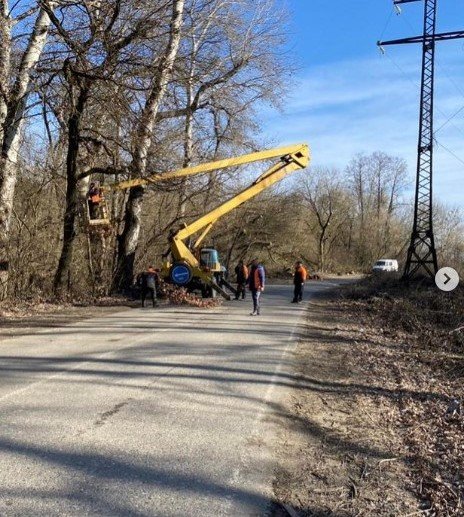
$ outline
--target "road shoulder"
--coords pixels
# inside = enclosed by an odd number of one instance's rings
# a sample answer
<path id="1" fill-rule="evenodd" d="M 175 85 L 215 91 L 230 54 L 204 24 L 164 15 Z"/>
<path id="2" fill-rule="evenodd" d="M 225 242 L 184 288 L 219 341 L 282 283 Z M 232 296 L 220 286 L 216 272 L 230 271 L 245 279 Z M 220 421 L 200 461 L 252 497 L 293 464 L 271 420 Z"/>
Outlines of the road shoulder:
<path id="1" fill-rule="evenodd" d="M 406 464 L 408 459 L 401 431 L 397 425 L 401 410 L 395 388 L 366 370 L 363 358 L 368 347 L 395 348 L 394 342 L 387 340 L 377 341 L 374 333 L 350 318 L 330 295 L 310 301 L 308 316 L 303 335 L 294 354 L 295 371 L 298 381 L 285 403 L 287 418 L 285 429 L 280 434 L 278 444 L 279 467 L 274 481 L 275 515 L 288 515 L 284 507 L 298 515 L 405 515 L 418 511 L 418 502 L 408 481 Z"/>
<path id="2" fill-rule="evenodd" d="M 29 335 L 46 329 L 59 328 L 81 321 L 113 314 L 119 312 L 132 308 L 134 304 L 97 305 L 85 305 L 81 306 L 69 304 L 50 304 L 46 303 L 36 304 L 26 303 L 22 305 L 18 303 L 13 307 L 5 309 L 0 308 L 0 340 L 18 336 Z"/>

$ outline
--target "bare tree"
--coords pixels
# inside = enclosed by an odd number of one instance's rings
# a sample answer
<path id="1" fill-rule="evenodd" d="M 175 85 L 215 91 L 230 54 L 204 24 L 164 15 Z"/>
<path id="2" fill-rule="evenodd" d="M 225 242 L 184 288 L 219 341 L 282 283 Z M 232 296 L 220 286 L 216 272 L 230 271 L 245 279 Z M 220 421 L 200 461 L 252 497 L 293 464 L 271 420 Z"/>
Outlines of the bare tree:
<path id="1" fill-rule="evenodd" d="M 7 0 L 0 0 L 0 144 L 1 148 L 0 163 L 0 299 L 7 297 L 8 285 L 9 261 L 8 255 L 12 212 L 18 171 L 17 167 L 21 132 L 32 86 L 32 74 L 37 64 L 46 42 L 50 19 L 46 10 L 28 2 L 24 7 L 22 2 L 16 2 L 11 9 Z M 32 31 L 26 37 L 25 47 L 19 58 L 19 66 L 15 66 L 13 58 L 13 28 L 29 17 L 33 12 L 37 12 Z M 49 6 L 52 11 L 56 3 L 51 1 Z"/>
<path id="2" fill-rule="evenodd" d="M 437 243 L 437 250 L 440 261 L 443 266 L 449 266 L 453 267 L 461 273 L 464 273 L 464 211 L 457 207 L 447 207 L 442 204 L 437 203 L 434 207 L 434 226 Z"/>
<path id="3" fill-rule="evenodd" d="M 110 104 L 108 96 L 117 91 L 112 85 L 124 80 L 124 74 L 128 75 L 131 82 L 138 66 L 132 64 L 139 59 L 141 48 L 153 34 L 154 29 L 160 25 L 159 18 L 168 3 L 152 7 L 148 4 L 134 13 L 130 5 L 118 1 L 81 6 L 74 4 L 60 6 L 59 17 L 53 13 L 49 4 L 44 0 L 43 4 L 52 21 L 56 34 L 54 53 L 59 52 L 65 56 L 59 69 L 50 69 L 52 92 L 59 89 L 58 104 L 64 105 L 64 110 L 67 114 L 62 125 L 66 125 L 67 143 L 66 174 L 67 181 L 66 194 L 66 205 L 63 230 L 63 244 L 54 282 L 55 293 L 59 295 L 68 290 L 76 230 L 76 219 L 80 203 L 78 182 L 89 174 L 89 170 L 80 171 L 79 160 L 82 144 L 91 144 L 107 148 L 98 133 L 98 122 L 93 119 L 89 109 L 99 112 L 97 99 L 104 105 Z M 158 111 L 159 99 L 149 94 L 145 112 L 139 125 L 146 133 L 151 134 L 150 115 Z M 133 168 L 145 167 L 144 135 L 139 132 Z M 157 84 L 164 84 L 165 78 L 155 75 Z M 56 117 L 60 108 L 55 105 L 54 112 Z M 109 168 L 109 172 L 114 174 L 114 168 Z M 103 141 L 110 136 L 103 134 Z M 60 100 L 63 91 L 64 99 Z"/>
<path id="4" fill-rule="evenodd" d="M 184 5 L 184 0 L 173 0 L 172 11 L 168 42 L 158 66 L 141 113 L 136 135 L 133 157 L 130 169 L 133 176 L 145 176 L 147 167 L 148 153 L 152 142 L 153 132 L 159 110 L 166 91 L 180 44 Z M 132 282 L 135 257 L 141 226 L 141 219 L 142 203 L 144 187 L 136 187 L 130 189 L 124 217 L 124 229 L 119 237 L 117 274 L 115 280 L 116 284 L 120 287 L 128 287 Z"/>
<path id="5" fill-rule="evenodd" d="M 281 26 L 280 10 L 275 8 L 275 2 L 271 0 L 257 3 L 246 0 L 235 1 L 225 0 L 191 0 L 188 5 L 182 50 L 172 68 L 173 85 L 166 89 L 168 103 L 174 98 L 174 109 L 167 110 L 165 114 L 174 113 L 185 116 L 183 155 L 180 164 L 189 164 L 193 158 L 195 114 L 203 107 L 214 104 L 216 109 L 212 112 L 216 114 L 225 106 L 219 99 L 235 97 L 235 105 L 241 103 L 241 113 L 250 112 L 254 103 L 265 100 L 276 101 L 281 91 L 283 70 L 291 68 L 291 64 L 278 53 L 283 40 Z M 141 225 L 140 215 L 142 207 L 143 189 L 139 188 L 130 192 L 124 218 L 124 229 L 119 239 L 119 260 L 116 287 L 127 287 L 132 283 L 134 262 Z M 212 124 L 205 124 L 204 114 L 197 119 L 202 122 L 198 142 L 209 142 L 204 130 Z M 203 157 L 209 153 L 205 146 L 200 143 L 198 153 Z M 180 211 L 185 213 L 185 200 L 180 197 Z M 144 174 L 145 166 L 138 166 L 137 173 Z M 139 162 L 136 154 L 132 164 Z M 141 120 L 146 119 L 142 111 Z M 132 174 L 137 171 L 131 166 Z M 185 183 L 180 187 L 185 189 Z"/>
<path id="6" fill-rule="evenodd" d="M 348 220 L 350 208 L 347 194 L 339 171 L 334 169 L 318 168 L 313 168 L 310 175 L 306 176 L 302 180 L 302 195 L 313 217 L 307 217 L 307 225 L 316 236 L 317 244 L 318 268 L 321 272 L 325 272 L 327 265 L 327 259 L 330 254 L 332 246 L 336 241 L 341 241 L 345 224 Z M 361 191 L 362 185 L 358 184 Z"/>
<path id="7" fill-rule="evenodd" d="M 399 158 L 390 156 L 382 152 L 376 152 L 369 155 L 359 154 L 350 162 L 346 170 L 347 180 L 356 204 L 355 219 L 357 234 L 357 241 L 356 252 L 360 263 L 365 267 L 370 266 L 371 262 L 388 252 L 395 247 L 392 242 L 393 229 L 392 224 L 392 217 L 399 205 L 400 197 L 407 183 L 406 177 L 407 171 L 405 161 Z"/>

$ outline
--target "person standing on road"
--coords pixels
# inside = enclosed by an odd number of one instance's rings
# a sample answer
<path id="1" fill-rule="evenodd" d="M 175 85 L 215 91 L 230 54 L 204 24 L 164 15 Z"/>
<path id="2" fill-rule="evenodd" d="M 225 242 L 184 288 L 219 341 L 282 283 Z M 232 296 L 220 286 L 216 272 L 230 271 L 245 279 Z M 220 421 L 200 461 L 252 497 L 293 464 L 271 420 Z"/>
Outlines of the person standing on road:
<path id="1" fill-rule="evenodd" d="M 242 300 L 246 298 L 246 285 L 248 278 L 248 268 L 241 259 L 235 268 L 237 287 L 235 299 L 238 300 L 241 295 Z"/>
<path id="2" fill-rule="evenodd" d="M 253 311 L 249 314 L 252 316 L 260 315 L 260 298 L 261 294 L 264 290 L 265 284 L 265 271 L 263 266 L 259 264 L 258 259 L 254 258 L 252 262 L 247 282 L 252 295 L 253 303 Z"/>
<path id="3" fill-rule="evenodd" d="M 291 303 L 298 303 L 302 301 L 303 297 L 304 285 L 307 278 L 307 272 L 303 265 L 301 261 L 297 261 L 295 264 L 295 268 L 293 280 L 294 282 L 294 297 Z"/>
<path id="4" fill-rule="evenodd" d="M 137 281 L 138 284 L 141 289 L 141 295 L 142 307 L 145 307 L 145 301 L 148 296 L 151 300 L 154 307 L 158 305 L 157 300 L 157 295 L 156 290 L 158 278 L 157 272 L 155 270 L 152 266 L 149 266 L 147 270 L 139 275 Z"/>

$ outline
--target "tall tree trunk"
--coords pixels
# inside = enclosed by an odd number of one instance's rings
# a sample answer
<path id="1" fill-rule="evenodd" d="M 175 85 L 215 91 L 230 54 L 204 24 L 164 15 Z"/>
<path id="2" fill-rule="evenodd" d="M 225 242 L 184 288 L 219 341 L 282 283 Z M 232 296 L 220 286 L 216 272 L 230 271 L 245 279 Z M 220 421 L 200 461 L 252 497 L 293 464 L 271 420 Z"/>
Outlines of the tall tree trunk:
<path id="1" fill-rule="evenodd" d="M 141 219 L 144 189 L 141 187 L 135 187 L 130 189 L 124 217 L 124 231 L 118 237 L 118 256 L 124 259 L 118 261 L 116 275 L 116 289 L 126 290 L 130 288 L 134 274 L 135 257 L 138 241 L 139 233 L 139 229 L 141 225 Z"/>
<path id="2" fill-rule="evenodd" d="M 1 148 L 0 165 L 0 300 L 6 298 L 8 291 L 9 261 L 9 246 L 11 221 L 18 170 L 17 166 L 20 138 L 31 80 L 31 72 L 35 67 L 39 59 L 46 41 L 50 20 L 48 14 L 41 8 L 39 12 L 27 46 L 23 54 L 15 81 L 10 92 L 8 87 L 11 71 L 10 67 L 11 39 L 11 23 L 8 12 L 8 2 L 0 0 L 0 98 L 0 122 L 1 126 L 0 135 Z"/>
<path id="3" fill-rule="evenodd" d="M 7 0 L 0 0 L 0 142 L 3 142 L 3 126 L 7 112 L 7 103 L 10 77 L 11 37 L 12 20 L 9 17 L 9 9 Z"/>
<path id="4" fill-rule="evenodd" d="M 193 78 L 190 76 L 187 94 L 187 110 L 184 129 L 184 154 L 182 167 L 186 168 L 191 165 L 193 157 L 193 113 L 190 108 L 193 95 Z M 187 180 L 184 178 L 181 182 L 179 193 L 180 196 L 178 213 L 181 218 L 185 216 L 188 195 L 187 188 Z"/>
<path id="5" fill-rule="evenodd" d="M 16 169 L 16 161 L 11 161 L 11 155 L 7 157 L 0 156 L 0 166 L 1 170 L 0 181 L 0 300 L 6 299 L 8 292 L 9 266 L 9 245 L 10 237 L 11 217 L 13 206 L 14 194 L 17 176 Z M 17 156 L 17 145 L 11 149 Z"/>
<path id="6" fill-rule="evenodd" d="M 169 78 L 171 74 L 178 50 L 181 36 L 181 30 L 185 0 L 174 0 L 171 18 L 171 25 L 169 39 L 165 52 L 160 64 L 140 119 L 134 155 L 131 167 L 133 177 L 144 176 L 146 172 L 148 154 L 151 144 L 156 117 L 165 94 Z M 131 189 L 125 209 L 124 219 L 125 223 L 123 231 L 118 238 L 119 250 L 117 269 L 115 277 L 115 288 L 124 290 L 131 287 L 134 275 L 134 264 L 141 227 L 141 216 L 144 189 L 140 187 Z"/>
<path id="7" fill-rule="evenodd" d="M 80 130 L 81 122 L 89 93 L 90 85 L 86 79 L 80 85 L 78 78 L 76 82 L 79 85 L 78 90 L 77 98 L 73 103 L 72 111 L 68 121 L 68 147 L 66 163 L 67 186 L 66 193 L 66 208 L 64 217 L 63 232 L 63 241 L 61 253 L 54 281 L 54 292 L 56 296 L 62 296 L 66 290 L 70 287 L 71 270 L 74 242 L 76 234 L 76 221 L 79 205 L 79 197 L 77 162 L 80 140 Z M 75 80 L 74 74 L 71 72 L 71 81 Z"/>
<path id="8" fill-rule="evenodd" d="M 1 152 L 0 159 L 0 300 L 6 298 L 8 290 L 9 256 L 9 242 L 10 226 L 16 178 L 12 172 L 11 167 L 7 171 L 9 160 Z M 9 86 L 10 72 L 11 38 L 11 21 L 8 16 L 9 7 L 7 0 L 0 0 L 0 148 L 3 148 L 4 132 L 4 124 L 7 114 L 7 103 Z"/>
<path id="9" fill-rule="evenodd" d="M 319 240 L 319 268 L 320 272 L 324 272 L 325 270 L 325 241 L 323 236 L 321 234 L 321 238 Z"/>

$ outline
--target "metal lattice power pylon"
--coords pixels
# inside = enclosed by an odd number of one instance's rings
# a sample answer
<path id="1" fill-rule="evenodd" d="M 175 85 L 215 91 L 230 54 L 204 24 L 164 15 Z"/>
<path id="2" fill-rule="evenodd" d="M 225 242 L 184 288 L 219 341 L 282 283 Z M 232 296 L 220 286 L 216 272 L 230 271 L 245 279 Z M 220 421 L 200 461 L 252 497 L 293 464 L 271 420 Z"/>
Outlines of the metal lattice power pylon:
<path id="1" fill-rule="evenodd" d="M 419 272 L 425 272 L 433 278 L 438 268 L 433 229 L 433 146 L 434 134 L 433 130 L 434 106 L 435 43 L 439 41 L 464 38 L 464 31 L 459 31 L 436 34 L 437 4 L 438 0 L 394 0 L 395 5 L 419 1 L 425 1 L 424 14 L 424 28 L 422 36 L 379 42 L 380 46 L 411 43 L 422 43 L 422 68 L 418 148 L 414 218 L 413 227 L 403 278 L 407 280 Z"/>

